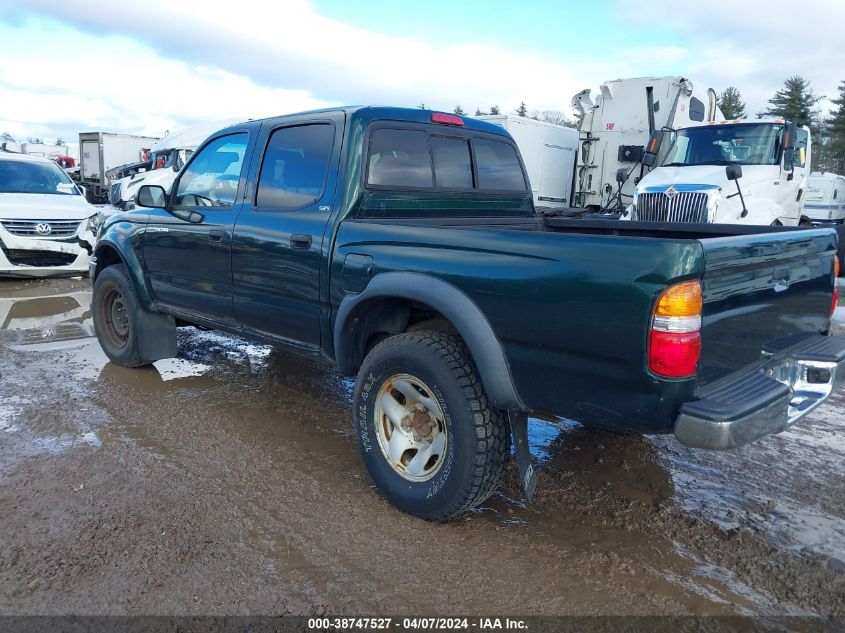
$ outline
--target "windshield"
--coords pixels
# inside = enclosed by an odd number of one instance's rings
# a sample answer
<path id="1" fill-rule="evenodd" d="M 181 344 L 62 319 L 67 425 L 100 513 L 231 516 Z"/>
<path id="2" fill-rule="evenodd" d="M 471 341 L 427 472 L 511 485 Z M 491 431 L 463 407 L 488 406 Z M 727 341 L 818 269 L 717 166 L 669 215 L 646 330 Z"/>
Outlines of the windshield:
<path id="1" fill-rule="evenodd" d="M 781 139 L 783 126 L 774 124 L 733 124 L 731 125 L 713 126 L 709 125 L 682 129 L 677 131 L 661 163 L 662 166 L 681 166 L 736 163 L 747 165 L 778 165 L 781 157 Z"/>
<path id="2" fill-rule="evenodd" d="M 53 163 L 32 162 L 20 160 L 0 160 L 0 193 L 21 193 L 71 195 L 79 195 L 78 191 L 71 180 L 63 170 Z"/>

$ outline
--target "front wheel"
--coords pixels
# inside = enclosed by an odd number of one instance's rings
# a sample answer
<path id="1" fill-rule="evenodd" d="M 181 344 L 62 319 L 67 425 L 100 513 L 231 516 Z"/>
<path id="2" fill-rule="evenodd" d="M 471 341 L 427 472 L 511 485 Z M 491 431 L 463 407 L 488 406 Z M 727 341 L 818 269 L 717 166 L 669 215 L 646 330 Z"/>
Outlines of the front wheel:
<path id="1" fill-rule="evenodd" d="M 107 356 L 112 362 L 125 367 L 137 367 L 150 363 L 142 358 L 139 328 L 139 321 L 144 318 L 144 312 L 138 301 L 133 285 L 124 266 L 119 264 L 107 267 L 96 277 L 93 293 L 92 308 L 95 330 L 101 346 Z"/>
<path id="2" fill-rule="evenodd" d="M 502 413 L 490 406 L 466 347 L 458 337 L 442 332 L 427 330 L 393 336 L 381 342 L 368 354 L 360 370 L 354 396 L 354 420 L 364 462 L 377 487 L 388 500 L 404 511 L 429 521 L 445 521 L 457 516 L 485 501 L 500 483 L 510 447 L 507 423 Z"/>

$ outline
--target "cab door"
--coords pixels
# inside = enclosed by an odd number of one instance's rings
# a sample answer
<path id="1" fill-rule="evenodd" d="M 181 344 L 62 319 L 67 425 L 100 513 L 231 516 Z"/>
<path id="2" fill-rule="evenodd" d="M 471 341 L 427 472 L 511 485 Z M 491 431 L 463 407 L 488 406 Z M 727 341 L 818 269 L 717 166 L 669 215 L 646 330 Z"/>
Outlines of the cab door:
<path id="1" fill-rule="evenodd" d="M 245 130 L 225 134 L 209 141 L 199 150 L 174 183 L 167 210 L 161 209 L 152 210 L 145 233 L 143 250 L 151 287 L 157 301 L 166 307 L 221 322 L 233 321 L 231 251 L 233 229 L 237 215 L 241 211 L 244 186 L 242 174 L 249 144 L 249 132 Z"/>
<path id="2" fill-rule="evenodd" d="M 345 115 L 339 112 L 309 115 L 290 122 L 283 119 L 266 122 L 262 126 L 249 179 L 255 186 L 249 193 L 234 230 L 232 257 L 235 314 L 238 322 L 244 326 L 301 347 L 316 348 L 320 345 L 321 301 L 321 277 L 326 277 L 328 257 L 324 252 L 324 239 L 335 202 L 335 188 Z"/>

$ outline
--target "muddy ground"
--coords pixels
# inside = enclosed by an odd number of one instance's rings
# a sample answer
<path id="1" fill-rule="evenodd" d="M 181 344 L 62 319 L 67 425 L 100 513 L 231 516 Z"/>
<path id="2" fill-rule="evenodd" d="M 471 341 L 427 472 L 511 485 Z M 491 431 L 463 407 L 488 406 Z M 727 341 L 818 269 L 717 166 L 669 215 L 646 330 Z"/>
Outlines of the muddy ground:
<path id="1" fill-rule="evenodd" d="M 179 332 L 179 358 L 137 371 L 109 365 L 93 336 L 87 280 L 0 282 L 0 613 L 79 614 L 682 614 L 845 614 L 845 399 L 840 393 L 790 431 L 729 453 L 689 450 L 668 437 L 618 437 L 586 429 L 572 422 L 533 421 L 532 450 L 542 466 L 536 501 L 524 508 L 512 470 L 504 487 L 478 512 L 450 525 L 431 525 L 396 511 L 374 491 L 359 457 L 350 424 L 351 383 L 324 364 L 228 336 L 187 328 Z M 838 329 L 845 330 L 845 306 L 837 314 Z"/>

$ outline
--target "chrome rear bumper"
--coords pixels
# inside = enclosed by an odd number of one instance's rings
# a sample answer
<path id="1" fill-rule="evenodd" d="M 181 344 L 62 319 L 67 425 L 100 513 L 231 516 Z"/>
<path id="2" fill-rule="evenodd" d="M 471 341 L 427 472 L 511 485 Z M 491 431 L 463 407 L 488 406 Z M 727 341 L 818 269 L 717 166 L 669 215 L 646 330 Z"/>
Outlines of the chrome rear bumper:
<path id="1" fill-rule="evenodd" d="M 699 399 L 682 405 L 675 424 L 675 436 L 682 443 L 691 447 L 722 450 L 739 447 L 769 434 L 783 431 L 824 402 L 834 390 L 845 387 L 845 337 L 819 337 L 778 355 L 764 350 L 764 358 L 770 359 L 755 370 L 716 387 L 701 395 Z"/>

